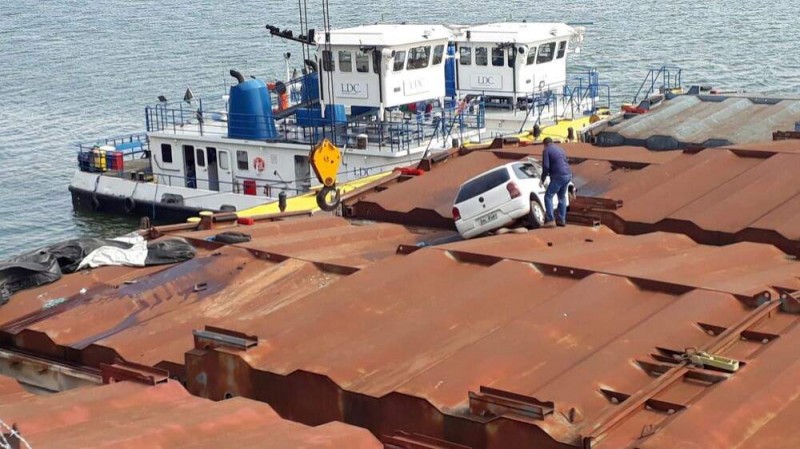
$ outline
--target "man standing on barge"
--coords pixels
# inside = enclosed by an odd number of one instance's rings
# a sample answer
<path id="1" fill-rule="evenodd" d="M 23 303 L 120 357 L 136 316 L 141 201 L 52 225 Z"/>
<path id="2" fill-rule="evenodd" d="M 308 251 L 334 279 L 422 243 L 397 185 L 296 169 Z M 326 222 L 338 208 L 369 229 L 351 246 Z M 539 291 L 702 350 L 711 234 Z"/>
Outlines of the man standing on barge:
<path id="1" fill-rule="evenodd" d="M 547 187 L 544 199 L 545 205 L 545 219 L 544 228 L 554 228 L 557 226 L 566 226 L 567 189 L 569 184 L 572 179 L 572 174 L 565 151 L 561 147 L 554 144 L 552 138 L 548 137 L 543 142 L 545 147 L 542 156 L 542 166 L 541 183 L 543 186 L 549 175 L 550 181 Z M 553 195 L 558 194 L 558 205 L 557 216 L 554 218 L 553 201 Z"/>

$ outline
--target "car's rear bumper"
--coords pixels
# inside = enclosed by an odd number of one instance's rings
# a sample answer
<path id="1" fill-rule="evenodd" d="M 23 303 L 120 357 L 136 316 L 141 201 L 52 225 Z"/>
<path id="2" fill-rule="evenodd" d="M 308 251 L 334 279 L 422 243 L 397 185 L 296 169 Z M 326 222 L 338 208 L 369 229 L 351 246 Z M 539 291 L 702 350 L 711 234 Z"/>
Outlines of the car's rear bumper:
<path id="1" fill-rule="evenodd" d="M 469 219 L 456 221 L 456 227 L 459 233 L 465 238 L 471 238 L 482 234 L 508 225 L 523 217 L 527 216 L 530 211 L 530 203 L 528 199 L 521 196 L 505 203 L 497 209 L 498 218 L 482 226 L 478 225 L 478 219 L 486 215 L 491 212 L 485 212 L 478 216 Z"/>

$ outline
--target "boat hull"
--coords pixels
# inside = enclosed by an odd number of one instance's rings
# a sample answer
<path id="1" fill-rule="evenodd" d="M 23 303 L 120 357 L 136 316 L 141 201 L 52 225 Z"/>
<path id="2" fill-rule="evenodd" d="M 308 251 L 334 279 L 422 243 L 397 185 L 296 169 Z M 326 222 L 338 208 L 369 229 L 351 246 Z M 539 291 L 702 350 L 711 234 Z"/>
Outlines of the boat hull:
<path id="1" fill-rule="evenodd" d="M 69 190 L 71 194 L 73 207 L 77 211 L 114 214 L 118 216 L 147 217 L 159 223 L 174 223 L 186 221 L 187 218 L 197 216 L 201 210 L 209 210 L 185 206 L 160 203 L 143 200 L 135 200 L 131 209 L 131 203 L 123 197 L 94 192 L 70 186 Z"/>
<path id="2" fill-rule="evenodd" d="M 76 171 L 69 186 L 74 209 L 78 210 L 140 217 L 147 216 L 160 223 L 179 222 L 196 215 L 201 211 L 242 210 L 276 200 L 272 198 L 196 189 L 123 179 L 102 174 Z"/>

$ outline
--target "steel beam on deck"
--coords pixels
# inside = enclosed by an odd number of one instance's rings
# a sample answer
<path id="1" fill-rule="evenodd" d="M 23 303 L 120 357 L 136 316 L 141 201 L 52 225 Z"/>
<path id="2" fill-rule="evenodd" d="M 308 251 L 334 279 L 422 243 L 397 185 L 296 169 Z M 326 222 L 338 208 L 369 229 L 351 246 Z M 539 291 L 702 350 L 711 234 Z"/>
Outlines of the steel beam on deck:
<path id="1" fill-rule="evenodd" d="M 5 349 L 0 349 L 0 375 L 13 378 L 30 389 L 48 392 L 58 392 L 84 386 L 102 384 L 102 377 L 99 370 L 83 367 L 77 367 L 51 361 L 26 354 Z"/>

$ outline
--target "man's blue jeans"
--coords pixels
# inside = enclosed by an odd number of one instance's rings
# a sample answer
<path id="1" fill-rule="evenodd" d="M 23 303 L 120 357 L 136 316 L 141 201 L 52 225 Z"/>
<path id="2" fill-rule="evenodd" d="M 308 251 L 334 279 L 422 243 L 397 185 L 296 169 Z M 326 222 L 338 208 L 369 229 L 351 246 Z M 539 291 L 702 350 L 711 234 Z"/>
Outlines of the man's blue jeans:
<path id="1" fill-rule="evenodd" d="M 571 180 L 571 176 L 564 176 L 562 177 L 551 177 L 550 181 L 545 194 L 545 220 L 549 222 L 554 220 L 553 207 L 553 196 L 558 193 L 558 215 L 557 219 L 558 223 L 566 223 L 566 219 L 567 195 L 568 185 Z"/>

